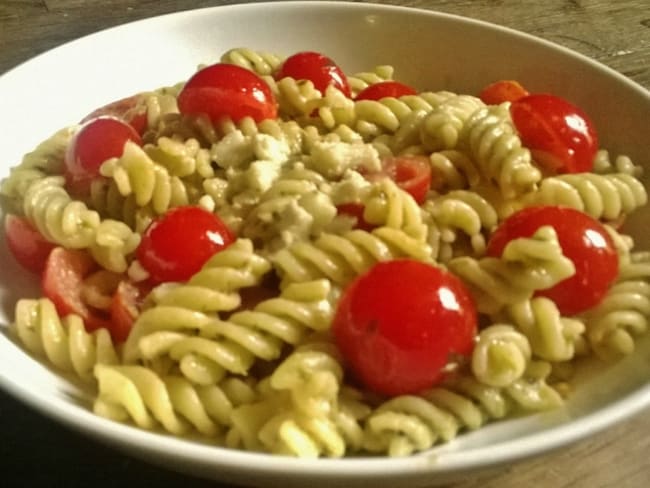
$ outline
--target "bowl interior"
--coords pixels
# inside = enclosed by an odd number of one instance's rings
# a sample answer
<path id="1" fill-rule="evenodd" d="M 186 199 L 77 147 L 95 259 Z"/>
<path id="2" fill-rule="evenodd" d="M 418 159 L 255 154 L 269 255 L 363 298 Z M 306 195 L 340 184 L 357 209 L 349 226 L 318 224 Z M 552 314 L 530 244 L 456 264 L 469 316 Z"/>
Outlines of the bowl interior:
<path id="1" fill-rule="evenodd" d="M 615 155 L 623 152 L 650 169 L 647 123 L 650 105 L 648 92 L 611 70 L 558 46 L 500 27 L 447 15 L 401 8 L 337 2 L 278 2 L 230 6 L 185 12 L 134 23 L 104 31 L 63 46 L 22 65 L 0 77 L 0 107 L 0 128 L 4 156 L 0 174 L 3 178 L 22 155 L 59 128 L 73 123 L 96 107 L 130 94 L 188 79 L 199 63 L 216 61 L 222 52 L 237 46 L 285 54 L 303 50 L 318 50 L 335 59 L 349 74 L 383 64 L 393 64 L 397 78 L 423 89 L 446 90 L 474 94 L 488 82 L 506 78 L 519 80 L 532 91 L 554 92 L 576 102 L 596 121 L 602 145 Z M 0 337 L 0 383 L 33 406 L 79 429 L 154 460 L 207 476 L 245 482 L 277 482 L 279 486 L 299 486 L 303 483 L 349 486 L 365 484 L 370 479 L 382 486 L 431 484 L 553 448 L 591 433 L 650 404 L 650 387 L 643 385 L 650 372 L 650 342 L 641 340 L 636 354 L 601 373 L 587 377 L 565 408 L 547 414 L 495 423 L 422 455 L 406 459 L 352 459 L 297 462 L 276 457 L 234 452 L 130 428 L 102 420 L 87 412 L 86 394 L 28 356 L 4 333 Z M 5 330 L 13 315 L 13 305 L 18 297 L 37 294 L 35 278 L 20 271 L 8 255 L 4 241 L 0 249 L 0 326 Z M 628 222 L 639 247 L 648 248 L 647 211 L 640 211 Z"/>

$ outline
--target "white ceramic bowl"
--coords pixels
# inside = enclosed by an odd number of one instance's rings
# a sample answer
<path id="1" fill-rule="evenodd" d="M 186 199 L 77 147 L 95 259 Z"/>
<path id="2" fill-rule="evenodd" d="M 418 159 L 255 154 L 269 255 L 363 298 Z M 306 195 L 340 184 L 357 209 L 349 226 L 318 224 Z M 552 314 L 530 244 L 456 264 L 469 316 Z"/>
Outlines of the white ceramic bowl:
<path id="1" fill-rule="evenodd" d="M 423 88 L 475 93 L 488 82 L 504 78 L 518 79 L 532 91 L 547 91 L 568 97 L 593 116 L 604 145 L 616 153 L 623 152 L 650 168 L 647 127 L 650 110 L 650 94 L 615 71 L 568 50 L 521 33 L 476 21 L 432 12 L 364 4 L 293 2 L 239 5 L 179 13 L 143 21 L 100 32 L 50 51 L 12 70 L 0 78 L 0 128 L 3 156 L 0 176 L 6 176 L 10 165 L 55 130 L 76 121 L 97 106 L 130 94 L 186 79 L 201 62 L 214 61 L 225 49 L 241 46 L 287 54 L 300 50 L 317 50 L 332 56 L 349 73 L 380 64 L 393 64 L 400 79 Z M 299 460 L 227 450 L 141 430 L 95 417 L 87 408 L 88 395 L 24 353 L 5 333 L 0 336 L 0 386 L 45 414 L 97 438 L 149 460 L 198 475 L 245 484 L 289 486 L 414 486 L 440 483 L 543 452 L 590 435 L 650 405 L 650 368 L 648 340 L 642 341 L 634 355 L 582 383 L 565 408 L 550 413 L 495 423 L 421 455 L 401 459 L 367 458 L 332 460 Z M 1 244 L 0 327 L 6 331 L 16 298 L 35 293 L 33 280 L 18 269 Z M 638 245 L 647 249 L 650 241 L 643 225 L 636 225 Z M 639 212 L 632 222 L 647 223 L 647 213 Z"/>

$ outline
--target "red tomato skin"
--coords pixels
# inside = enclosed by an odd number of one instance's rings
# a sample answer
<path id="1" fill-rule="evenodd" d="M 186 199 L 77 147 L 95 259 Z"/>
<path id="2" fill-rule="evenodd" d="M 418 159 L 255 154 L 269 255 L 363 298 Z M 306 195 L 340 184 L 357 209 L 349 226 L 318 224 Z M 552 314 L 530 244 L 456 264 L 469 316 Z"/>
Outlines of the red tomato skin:
<path id="1" fill-rule="evenodd" d="M 104 317 L 90 309 L 84 302 L 81 294 L 83 279 L 97 267 L 92 258 L 84 251 L 67 249 L 60 247 L 56 247 L 49 254 L 41 280 L 42 289 L 45 296 L 52 301 L 59 315 L 64 316 L 71 314 L 79 315 L 83 319 L 86 330 L 90 332 L 102 328 L 110 328 L 110 322 Z"/>
<path id="2" fill-rule="evenodd" d="M 370 85 L 361 91 L 355 98 L 356 101 L 365 100 L 379 100 L 388 97 L 398 98 L 404 96 L 417 94 L 417 91 L 413 88 L 400 82 L 394 81 L 385 81 Z"/>
<path id="3" fill-rule="evenodd" d="M 430 387 L 440 381 L 450 356 L 471 354 L 477 329 L 477 315 L 474 303 L 464 284 L 455 276 L 440 268 L 414 260 L 405 259 L 379 263 L 358 278 L 345 290 L 339 303 L 332 324 L 332 331 L 337 345 L 354 377 L 370 390 L 386 396 L 414 393 Z"/>
<path id="4" fill-rule="evenodd" d="M 598 146 L 598 139 L 594 124 L 582 110 L 562 98 L 548 94 L 533 94 L 517 100 L 511 104 L 510 111 L 512 119 L 524 146 L 530 149 L 534 159 L 548 171 L 558 173 L 574 173 L 591 171 Z"/>
<path id="5" fill-rule="evenodd" d="M 40 275 L 44 268 L 48 257 L 55 245 L 45 239 L 41 233 L 25 218 L 10 214 L 5 216 L 4 226 L 5 236 L 8 248 L 18 263 L 23 267 L 33 273 Z"/>
<path id="6" fill-rule="evenodd" d="M 147 108 L 145 104 L 145 96 L 142 94 L 137 94 L 132 96 L 123 98 L 110 103 L 95 110 L 82 119 L 81 122 L 83 124 L 101 116 L 110 116 L 118 118 L 129 124 L 142 136 L 147 128 Z"/>
<path id="7" fill-rule="evenodd" d="M 575 274 L 549 289 L 536 291 L 536 296 L 544 296 L 554 301 L 563 315 L 573 315 L 592 308 L 600 302 L 618 275 L 619 269 L 618 256 L 611 237 L 600 222 L 581 212 L 570 208 L 550 206 L 539 206 L 524 209 L 507 218 L 496 230 L 488 242 L 487 255 L 497 257 L 501 255 L 506 244 L 513 239 L 521 237 L 530 237 L 540 226 L 549 225 L 555 229 L 563 254 L 573 262 L 576 269 Z"/>
<path id="8" fill-rule="evenodd" d="M 142 283 L 137 284 L 129 281 L 123 280 L 119 285 L 112 298 L 111 302 L 110 313 L 111 317 L 109 329 L 113 341 L 118 344 L 124 342 L 127 338 L 139 313 L 144 298 L 152 288 Z"/>
<path id="9" fill-rule="evenodd" d="M 330 84 L 341 91 L 345 96 L 350 97 L 351 93 L 347 78 L 341 68 L 330 58 L 320 53 L 309 51 L 305 51 L 294 54 L 285 60 L 274 77 L 278 80 L 287 77 L 291 77 L 297 80 L 310 80 L 323 95 Z"/>
<path id="10" fill-rule="evenodd" d="M 154 221 L 146 230 L 136 253 L 137 258 L 150 275 L 150 281 L 155 284 L 166 282 L 183 282 L 199 271 L 208 259 L 217 252 L 225 248 L 233 242 L 234 236 L 224 223 L 215 215 L 199 207 L 193 206 L 184 206 L 170 210 L 158 220 Z"/>
<path id="11" fill-rule="evenodd" d="M 385 158 L 382 162 L 382 173 L 369 173 L 364 176 L 369 180 L 374 181 L 387 176 L 393 180 L 401 189 L 409 193 L 415 200 L 418 204 L 422 204 L 426 199 L 427 194 L 431 187 L 432 183 L 432 170 L 430 160 L 425 156 L 398 156 Z"/>
<path id="12" fill-rule="evenodd" d="M 529 92 L 518 82 L 514 80 L 500 80 L 488 85 L 480 92 L 479 97 L 485 104 L 492 105 L 497 105 L 506 102 L 513 102 L 529 95 Z"/>
<path id="13" fill-rule="evenodd" d="M 92 181 L 100 176 L 99 169 L 102 163 L 111 158 L 121 156 L 127 141 L 131 141 L 142 146 L 141 136 L 129 124 L 113 116 L 101 116 L 85 123 L 74 136 L 69 145 L 65 157 L 65 166 L 64 171 L 67 183 L 73 190 L 82 192 L 87 189 Z"/>
<path id="14" fill-rule="evenodd" d="M 218 63 L 202 69 L 192 76 L 185 85 L 178 97 L 178 105 L 181 113 L 194 115 L 205 114 L 215 123 L 228 118 L 236 122 L 246 117 L 250 117 L 257 122 L 267 119 L 277 119 L 277 104 L 270 88 L 266 82 L 252 71 L 235 65 L 223 63 Z"/>

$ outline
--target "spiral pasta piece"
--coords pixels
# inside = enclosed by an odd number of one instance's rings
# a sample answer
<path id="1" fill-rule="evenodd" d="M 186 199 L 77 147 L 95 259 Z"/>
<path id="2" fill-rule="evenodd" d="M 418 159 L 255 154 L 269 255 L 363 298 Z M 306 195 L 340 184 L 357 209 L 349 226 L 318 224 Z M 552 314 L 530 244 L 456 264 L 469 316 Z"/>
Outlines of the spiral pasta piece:
<path id="1" fill-rule="evenodd" d="M 78 249 L 90 247 L 94 243 L 96 230 L 100 223 L 100 218 L 97 212 L 88 208 L 83 202 L 72 199 L 64 188 L 64 178 L 59 176 L 48 176 L 34 181 L 27 189 L 24 196 L 23 205 L 24 214 L 35 226 L 44 237 L 51 242 L 70 248 Z"/>
<path id="2" fill-rule="evenodd" d="M 380 405 L 365 419 L 364 448 L 370 452 L 387 454 L 391 456 L 404 456 L 430 448 L 438 442 L 446 442 L 456 437 L 462 428 L 477 429 L 490 419 L 499 419 L 516 409 L 532 412 L 542 411 L 560 406 L 563 402 L 558 392 L 546 383 L 545 377 L 539 377 L 526 371 L 523 376 L 505 387 L 496 387 L 479 383 L 476 379 L 466 376 L 459 377 L 444 386 L 434 388 L 419 395 L 403 395 L 391 398 Z M 551 369 L 545 367 L 545 372 Z"/>
<path id="3" fill-rule="evenodd" d="M 92 380 L 93 368 L 98 364 L 119 364 L 119 352 L 113 344 L 109 332 L 104 328 L 91 333 L 86 332 L 83 320 L 78 316 L 73 314 L 62 318 L 58 314 L 52 302 L 46 298 L 40 299 L 21 299 L 16 303 L 14 329 L 22 344 L 31 352 L 46 359 L 58 369 L 74 373 L 81 378 L 87 381 Z"/>
<path id="4" fill-rule="evenodd" d="M 630 354 L 634 351 L 635 337 L 647 332 L 650 309 L 650 259 L 644 252 L 637 255 L 632 254 L 630 262 L 621 264 L 619 281 L 611 287 L 599 305 L 585 314 L 586 335 L 590 346 L 598 356 L 604 359 L 610 359 Z"/>
<path id="5" fill-rule="evenodd" d="M 494 324 L 479 332 L 472 355 L 471 364 L 472 372 L 478 381 L 487 385 L 497 387 L 505 387 L 522 377 L 531 358 L 532 352 L 527 338 L 511 326 L 504 324 Z"/>
<path id="6" fill-rule="evenodd" d="M 479 98 L 468 95 L 456 95 L 446 100 L 442 103 L 431 110 L 424 119 L 420 127 L 420 136 L 422 143 L 427 150 L 432 151 L 437 151 L 453 149 L 458 145 L 465 125 L 473 113 L 479 109 L 486 106 Z"/>
<path id="7" fill-rule="evenodd" d="M 370 224 L 401 230 L 416 239 L 425 240 L 427 233 L 427 228 L 423 220 L 422 212 L 418 204 L 410 194 L 400 188 L 393 180 L 386 178 L 374 184 L 363 200 L 364 208 L 363 219 Z"/>
<path id="8" fill-rule="evenodd" d="M 584 350 L 583 337 L 585 326 L 581 320 L 574 318 L 562 317 L 555 303 L 548 298 L 538 297 L 507 306 L 505 310 L 506 315 L 516 327 L 521 332 L 528 338 L 534 355 L 545 360 L 557 362 L 571 360 L 577 352 Z"/>
<path id="9" fill-rule="evenodd" d="M 367 270 L 375 263 L 395 259 L 399 257 L 409 257 L 424 261 L 431 261 L 431 249 L 427 243 L 407 235 L 404 231 L 381 226 L 370 233 L 362 230 L 353 230 L 340 235 L 324 233 L 313 242 L 296 242 L 291 246 L 276 253 L 271 259 L 274 266 L 281 276 L 283 286 L 295 282 L 302 282 L 323 278 L 327 278 L 337 285 L 348 284 L 353 278 Z"/>
<path id="10" fill-rule="evenodd" d="M 570 207 L 584 212 L 596 219 L 614 221 L 647 203 L 647 193 L 642 183 L 632 175 L 625 173 L 613 173 L 604 175 L 591 173 L 577 173 L 545 178 L 540 184 L 537 190 L 524 196 L 521 200 L 522 206 L 541 205 L 561 205 Z"/>
<path id="11" fill-rule="evenodd" d="M 160 137 L 155 144 L 146 144 L 143 149 L 152 160 L 166 168 L 170 175 L 181 178 L 196 174 L 201 178 L 209 178 L 215 175 L 212 165 L 210 150 L 201 147 L 198 140 L 191 138 L 181 142 L 167 137 Z"/>
<path id="12" fill-rule="evenodd" d="M 506 103 L 498 106 L 488 106 L 478 110 L 471 116 L 465 125 L 463 140 L 481 172 L 485 178 L 495 183 L 506 197 L 513 197 L 529 191 L 543 178 L 540 171 L 533 163 L 529 150 L 523 147 L 520 140 L 514 130 Z"/>
<path id="13" fill-rule="evenodd" d="M 184 435 L 194 430 L 207 437 L 215 437 L 222 433 L 222 427 L 230 425 L 230 415 L 235 405 L 219 385 L 201 386 L 193 385 L 184 378 L 176 375 L 159 375 L 149 368 L 135 365 L 99 365 L 95 366 L 94 373 L 98 383 L 99 393 L 94 405 L 94 410 L 98 415 L 120 421 L 131 420 L 139 427 L 150 430 L 160 427 L 176 435 Z"/>
<path id="14" fill-rule="evenodd" d="M 368 71 L 358 72 L 347 77 L 348 83 L 350 87 L 353 98 L 364 89 L 373 84 L 392 80 L 393 78 L 394 68 L 389 65 L 379 65 Z"/>
<path id="15" fill-rule="evenodd" d="M 125 145 L 123 155 L 118 158 L 112 158 L 102 164 L 99 171 L 102 175 L 115 181 L 120 194 L 124 196 L 133 195 L 137 206 L 142 207 L 149 205 L 156 214 L 162 214 L 170 208 L 189 204 L 191 200 L 186 186 L 180 178 L 172 175 L 161 165 L 153 161 L 145 151 L 135 143 L 128 141 Z"/>
<path id="16" fill-rule="evenodd" d="M 445 150 L 432 153 L 430 159 L 432 168 L 437 177 L 441 180 L 440 185 L 440 189 L 458 190 L 477 187 L 481 180 L 481 175 L 473 161 L 463 152 L 456 150 Z"/>
<path id="17" fill-rule="evenodd" d="M 267 52 L 253 50 L 248 48 L 240 47 L 228 50 L 221 56 L 220 61 L 223 63 L 233 64 L 250 70 L 261 76 L 272 75 L 280 66 L 285 59 L 281 56 Z"/>
<path id="18" fill-rule="evenodd" d="M 503 306 L 527 300 L 535 290 L 549 288 L 573 274 L 575 270 L 574 263 L 563 255 L 554 229 L 544 225 L 529 238 L 522 238 L 511 241 L 506 247 L 501 258 L 485 257 L 480 259 L 464 256 L 451 259 L 447 264 L 450 270 L 461 278 L 467 284 L 477 303 L 477 307 L 480 312 L 490 314 L 499 311 Z"/>

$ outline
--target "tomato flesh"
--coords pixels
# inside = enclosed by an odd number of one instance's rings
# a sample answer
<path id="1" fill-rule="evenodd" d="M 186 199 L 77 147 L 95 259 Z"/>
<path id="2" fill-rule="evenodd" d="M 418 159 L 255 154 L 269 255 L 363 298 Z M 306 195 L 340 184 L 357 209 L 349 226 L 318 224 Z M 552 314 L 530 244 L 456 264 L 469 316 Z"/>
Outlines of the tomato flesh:
<path id="1" fill-rule="evenodd" d="M 347 78 L 341 68 L 330 58 L 320 53 L 309 51 L 305 51 L 294 54 L 285 60 L 274 77 L 278 80 L 287 77 L 291 77 L 297 80 L 310 80 L 319 91 L 324 94 L 328 86 L 332 85 L 349 98 L 351 93 Z"/>
<path id="2" fill-rule="evenodd" d="M 88 190 L 91 182 L 100 176 L 99 170 L 102 163 L 111 158 L 121 156 L 127 141 L 131 141 L 142 146 L 142 141 L 140 136 L 131 125 L 115 117 L 109 116 L 100 116 L 89 121 L 83 125 L 75 135 L 69 145 L 65 157 L 65 169 L 66 183 L 73 192 L 83 193 Z"/>
<path id="3" fill-rule="evenodd" d="M 441 268 L 414 260 L 404 259 L 379 263 L 355 280 L 344 292 L 338 305 L 332 325 L 335 340 L 351 372 L 364 386 L 377 393 L 388 396 L 418 392 L 439 382 L 443 376 L 443 369 L 453 356 L 469 356 L 477 329 L 477 312 L 473 301 L 464 284 L 455 276 Z"/>
<path id="4" fill-rule="evenodd" d="M 147 108 L 145 104 L 145 97 L 141 94 L 137 94 L 132 96 L 120 99 L 110 103 L 95 110 L 81 120 L 82 124 L 102 116 L 111 116 L 122 120 L 130 125 L 141 135 L 144 133 L 147 127 Z"/>
<path id="5" fill-rule="evenodd" d="M 123 343 L 127 338 L 139 313 L 144 298 L 150 289 L 150 287 L 142 284 L 138 284 L 125 280 L 120 282 L 112 298 L 110 310 L 111 319 L 110 328 L 111 337 L 115 343 Z"/>
<path id="6" fill-rule="evenodd" d="M 541 226 L 552 226 L 555 230 L 564 255 L 572 261 L 576 270 L 574 275 L 560 282 L 550 289 L 537 291 L 535 295 L 546 297 L 554 301 L 563 315 L 573 315 L 592 308 L 600 302 L 613 282 L 618 276 L 618 257 L 612 239 L 601 223 L 582 212 L 569 208 L 549 206 L 538 206 L 524 209 L 507 218 L 497 229 L 488 242 L 487 253 L 491 256 L 500 256 L 507 243 L 516 238 L 532 236 Z"/>
<path id="7" fill-rule="evenodd" d="M 192 76 L 185 85 L 178 97 L 178 107 L 182 114 L 198 115 L 205 114 L 215 123 L 228 118 L 236 122 L 246 117 L 250 117 L 257 122 L 267 119 L 273 119 L 277 117 L 277 105 L 271 89 L 265 81 L 252 71 L 232 64 L 218 63 L 202 69 Z"/>
<path id="8" fill-rule="evenodd" d="M 381 82 L 370 85 L 364 89 L 356 96 L 355 100 L 379 100 L 383 98 L 390 97 L 397 98 L 408 95 L 414 95 L 418 92 L 413 88 L 400 82 L 394 81 L 384 81 L 386 82 Z"/>
<path id="9" fill-rule="evenodd" d="M 499 80 L 487 86 L 480 92 L 479 97 L 485 104 L 492 105 L 497 105 L 506 102 L 513 102 L 529 95 L 529 92 L 518 82 L 514 80 Z"/>
<path id="10" fill-rule="evenodd" d="M 432 183 L 432 168 L 427 156 L 398 156 L 385 158 L 382 162 L 382 171 L 379 173 L 368 173 L 364 176 L 371 181 L 376 181 L 382 178 L 389 177 L 403 190 L 409 193 L 415 200 L 418 204 L 422 204 L 425 200 Z"/>
<path id="11" fill-rule="evenodd" d="M 83 319 L 86 330 L 90 332 L 102 328 L 110 328 L 110 322 L 100 312 L 90 309 L 82 299 L 82 293 L 83 279 L 98 267 L 86 251 L 68 249 L 56 246 L 50 253 L 46 262 L 41 281 L 43 292 L 46 297 L 52 301 L 59 315 L 64 316 L 74 313 Z"/>
<path id="12" fill-rule="evenodd" d="M 10 251 L 18 263 L 26 269 L 32 272 L 40 275 L 44 268 L 48 257 L 55 245 L 45 239 L 39 231 L 25 218 L 10 214 L 5 217 L 4 226 L 5 235 L 7 244 Z"/>
<path id="13" fill-rule="evenodd" d="M 547 94 L 533 94 L 514 101 L 510 108 L 512 119 L 524 146 L 529 148 L 535 160 L 548 171 L 556 173 L 568 173 L 587 172 L 592 169 L 594 158 L 598 149 L 598 140 L 594 124 L 582 110 L 562 98 Z"/>
<path id="14" fill-rule="evenodd" d="M 185 281 L 201 269 L 203 265 L 214 254 L 230 245 L 234 239 L 233 235 L 223 222 L 215 215 L 199 207 L 193 206 L 177 207 L 169 211 L 160 219 L 153 222 L 144 233 L 140 244 L 136 252 L 137 258 L 150 275 L 150 281 L 154 283 Z"/>

